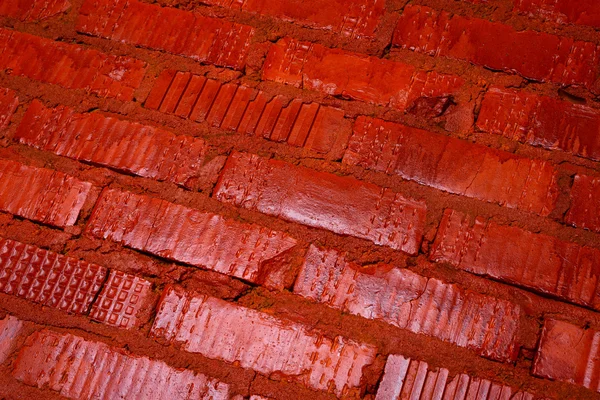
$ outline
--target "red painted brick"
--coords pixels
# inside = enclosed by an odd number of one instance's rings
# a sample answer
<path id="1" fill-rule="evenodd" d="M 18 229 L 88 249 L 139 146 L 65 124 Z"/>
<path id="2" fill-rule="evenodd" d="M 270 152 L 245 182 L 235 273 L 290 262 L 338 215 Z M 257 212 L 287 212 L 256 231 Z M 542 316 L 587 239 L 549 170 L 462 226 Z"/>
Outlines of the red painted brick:
<path id="1" fill-rule="evenodd" d="M 527 78 L 543 82 L 549 81 L 567 85 L 575 84 L 591 87 L 595 81 L 599 72 L 600 58 L 599 48 L 593 43 L 532 31 L 517 31 L 510 26 L 485 20 L 452 15 L 446 12 L 438 12 L 427 7 L 415 6 L 407 6 L 400 18 L 393 39 L 393 45 L 428 54 L 466 60 L 493 69 L 515 72 Z"/>
<path id="2" fill-rule="evenodd" d="M 66 11 L 72 6 L 69 0 L 2 0 L 0 3 L 0 16 L 4 16 L 18 19 L 24 21 L 29 21 L 44 20 Z"/>
<path id="3" fill-rule="evenodd" d="M 0 239 L 0 292 L 16 296 L 51 307 L 60 309 L 69 312 L 85 314 L 89 311 L 92 301 L 99 292 L 107 272 L 104 267 L 55 253 L 33 246 L 7 239 Z"/>
<path id="4" fill-rule="evenodd" d="M 147 298 L 152 289 L 152 284 L 146 280 L 120 271 L 112 270 L 110 274 L 109 278 L 104 285 L 100 294 L 94 302 L 90 315 L 92 319 L 106 324 L 128 329 L 138 325 L 137 313 L 147 305 Z"/>
<path id="5" fill-rule="evenodd" d="M 280 255 L 295 246 L 296 240 L 282 233 L 251 224 L 246 224 L 155 198 L 116 190 L 105 189 L 96 205 L 87 227 L 87 231 L 94 236 L 115 241 L 132 248 L 148 252 L 165 258 L 199 266 L 255 283 L 281 288 L 283 279 L 290 267 L 286 265 L 269 265 L 268 261 Z"/>
<path id="6" fill-rule="evenodd" d="M 234 68 L 240 70 L 244 68 L 254 30 L 252 27 L 229 22 L 223 19 L 208 18 L 191 12 L 168 7 L 161 7 L 134 0 L 87 0 L 81 7 L 76 28 L 79 32 L 153 49 L 161 50 L 171 53 L 188 57 L 198 61 Z"/>
<path id="7" fill-rule="evenodd" d="M 585 387 L 600 393 L 600 350 L 600 331 L 592 329 L 584 329 L 566 322 L 549 319 L 544 322 L 540 343 L 534 362 L 533 374 L 537 376 L 571 383 Z"/>
<path id="8" fill-rule="evenodd" d="M 22 322 L 18 319 L 8 314 L 4 319 L 0 320 L 0 364 L 3 364 L 14 349 L 15 343 L 14 343 L 21 330 L 22 326 Z"/>
<path id="9" fill-rule="evenodd" d="M 87 182 L 83 182 L 63 173 L 43 168 L 38 168 L 24 165 L 17 162 L 6 160 L 0 160 L 0 210 L 42 223 L 59 227 L 71 226 L 75 224 L 80 210 L 92 185 Z"/>
<path id="10" fill-rule="evenodd" d="M 66 157 L 98 164 L 153 179 L 170 181 L 188 187 L 201 173 L 207 146 L 203 140 L 184 135 L 178 136 L 165 130 L 96 113 L 78 114 L 68 107 L 47 108 L 35 99 L 29 107 L 15 135 L 19 142 Z"/>
<path id="11" fill-rule="evenodd" d="M 405 269 L 400 269 L 387 265 L 381 265 L 373 271 L 361 271 L 360 267 L 345 260 L 344 256 L 333 250 L 323 250 L 311 245 L 294 288 L 295 293 L 340 310 L 370 319 L 377 319 L 418 334 L 428 335 L 453 344 L 471 349 L 486 357 L 502 361 L 510 361 L 516 358 L 518 350 L 516 333 L 518 329 L 520 311 L 519 307 L 509 302 L 472 292 L 436 279 L 423 277 Z"/>
<path id="12" fill-rule="evenodd" d="M 163 295 L 151 333 L 153 336 L 163 338 L 167 341 L 180 343 L 183 350 L 194 353 L 199 353 L 209 358 L 218 359 L 237 364 L 244 368 L 249 368 L 266 375 L 277 372 L 315 389 L 333 391 L 339 396 L 359 387 L 363 368 L 374 361 L 377 351 L 373 346 L 358 343 L 342 337 L 329 338 L 300 324 L 276 318 L 264 313 L 236 305 L 219 299 L 190 293 L 176 287 L 168 287 Z"/>
<path id="13" fill-rule="evenodd" d="M 448 262 L 464 270 L 480 275 L 489 276 L 513 284 L 532 289 L 538 292 L 552 295 L 561 299 L 600 310 L 600 292 L 597 279 L 600 275 L 600 250 L 563 241 L 549 235 L 532 233 L 517 227 L 497 225 L 478 216 L 472 224 L 467 215 L 451 210 L 445 210 L 430 257 L 436 261 Z"/>
<path id="14" fill-rule="evenodd" d="M 44 330 L 30 336 L 18 356 L 13 374 L 19 380 L 30 386 L 47 387 L 65 397 L 76 399 L 97 399 L 101 400 L 118 399 L 201 399 L 224 400 L 229 399 L 229 389 L 228 385 L 193 371 L 173 368 L 161 361 L 132 355 L 121 349 L 110 347 L 101 342 L 89 341 L 77 336 Z"/>
<path id="15" fill-rule="evenodd" d="M 368 117 L 361 117 L 357 119 L 343 162 L 390 174 L 397 175 L 448 192 L 499 204 L 512 208 L 516 208 L 546 216 L 554 210 L 558 193 L 556 170 L 548 163 L 540 160 L 534 160 L 469 142 L 402 125 Z"/>
<path id="16" fill-rule="evenodd" d="M 58 42 L 28 34 L 0 28 L 0 70 L 7 70 L 14 75 L 24 76 L 39 81 L 58 85 L 70 89 L 82 89 L 103 97 L 110 97 L 125 101 L 133 99 L 133 94 L 142 81 L 147 65 L 143 62 L 129 57 L 109 55 L 100 52 L 75 45 Z"/>
<path id="17" fill-rule="evenodd" d="M 600 178 L 583 175 L 575 175 L 574 182 L 571 191 L 571 206 L 565 218 L 566 222 L 574 226 L 598 232 L 600 232 Z"/>
<path id="18" fill-rule="evenodd" d="M 145 104 L 146 108 L 173 114 L 200 122 L 206 121 L 211 125 L 222 129 L 259 137 L 278 142 L 284 142 L 293 146 L 301 147 L 321 153 L 332 153 L 340 156 L 351 130 L 351 123 L 344 118 L 344 112 L 337 108 L 322 106 L 317 103 L 305 103 L 296 99 L 288 103 L 282 95 L 271 99 L 261 91 L 241 85 L 231 84 L 224 84 L 218 81 L 186 72 L 178 72 L 167 70 L 159 76 Z"/>
<path id="19" fill-rule="evenodd" d="M 19 103 L 18 98 L 15 92 L 9 89 L 4 88 L 0 88 L 0 131 L 7 127 L 13 114 L 15 111 Z"/>
<path id="20" fill-rule="evenodd" d="M 338 49 L 327 48 L 317 44 L 302 42 L 289 38 L 285 38 L 270 47 L 262 74 L 263 79 L 288 84 L 305 89 L 320 91 L 330 95 L 340 96 L 403 110 L 410 108 L 414 101 L 424 97 L 437 97 L 450 96 L 458 91 L 465 81 L 460 77 L 418 70 L 412 65 L 363 55 Z"/>
<path id="21" fill-rule="evenodd" d="M 254 155 L 239 153 L 233 153 L 227 162 L 213 194 L 219 200 L 309 226 L 326 229 L 339 234 L 353 236 L 369 240 L 379 245 L 384 245 L 412 254 L 417 254 L 422 237 L 425 223 L 426 205 L 422 202 L 408 199 L 390 189 L 384 188 L 348 177 L 342 177 L 292 165 L 281 161 L 264 159 Z"/>
<path id="22" fill-rule="evenodd" d="M 385 0 L 322 0 L 307 2 L 299 2 L 291 0 L 200 0 L 205 4 L 221 6 L 239 10 L 273 16 L 288 21 L 315 28 L 329 30 L 353 38 L 373 37 L 385 10 Z"/>
<path id="23" fill-rule="evenodd" d="M 533 17 L 540 18 L 563 24 L 571 23 L 576 24 L 587 25 L 595 27 L 600 27 L 600 3 L 595 0 L 580 0 L 576 1 L 568 0 L 513 0 L 515 10 Z"/>

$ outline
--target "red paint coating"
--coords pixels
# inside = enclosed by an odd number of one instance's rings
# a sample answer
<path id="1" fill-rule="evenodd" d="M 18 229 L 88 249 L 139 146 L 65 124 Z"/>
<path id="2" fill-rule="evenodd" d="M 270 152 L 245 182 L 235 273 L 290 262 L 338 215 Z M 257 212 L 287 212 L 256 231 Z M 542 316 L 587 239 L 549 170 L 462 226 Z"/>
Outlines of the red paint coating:
<path id="1" fill-rule="evenodd" d="M 21 20 L 22 21 L 29 21 L 44 20 L 55 16 L 68 10 L 71 6 L 70 0 L 2 0 L 0 3 L 0 15 Z"/>
<path id="2" fill-rule="evenodd" d="M 575 176 L 570 196 L 571 198 L 571 206 L 565 218 L 566 222 L 574 226 L 591 230 L 596 232 L 600 232 L 600 178 L 596 177 L 579 174 Z"/>
<path id="3" fill-rule="evenodd" d="M 15 92 L 9 89 L 4 88 L 0 88 L 0 131 L 7 127 L 9 125 L 11 118 L 17 107 L 19 103 L 18 97 L 17 97 Z"/>

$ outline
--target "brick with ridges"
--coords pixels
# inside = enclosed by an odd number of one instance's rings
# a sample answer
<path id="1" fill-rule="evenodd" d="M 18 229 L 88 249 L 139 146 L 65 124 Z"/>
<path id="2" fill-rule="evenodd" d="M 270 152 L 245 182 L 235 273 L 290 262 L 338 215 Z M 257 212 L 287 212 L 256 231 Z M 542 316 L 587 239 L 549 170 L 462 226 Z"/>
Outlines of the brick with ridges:
<path id="1" fill-rule="evenodd" d="M 440 97 L 453 96 L 465 82 L 461 77 L 418 70 L 411 65 L 326 47 L 308 42 L 302 42 L 289 38 L 284 38 L 271 46 L 263 68 L 262 79 L 285 83 L 304 89 L 320 91 L 330 95 L 339 96 L 403 110 L 410 108 L 414 101 L 422 97 Z"/>
<path id="2" fill-rule="evenodd" d="M 0 88 L 0 131 L 8 126 L 9 122 L 17 107 L 19 103 L 18 97 L 14 91 L 6 88 Z"/>
<path id="3" fill-rule="evenodd" d="M 188 57 L 198 61 L 234 68 L 240 70 L 244 68 L 254 30 L 252 27 L 229 22 L 223 19 L 208 18 L 191 12 L 168 7 L 162 7 L 141 2 L 137 0 L 87 0 L 81 7 L 76 29 L 80 32 L 144 47 L 161 50 L 171 53 Z"/>
<path id="4" fill-rule="evenodd" d="M 488 358 L 503 361 L 512 361 L 516 358 L 518 350 L 516 333 L 518 329 L 520 311 L 519 307 L 506 301 L 472 292 L 436 279 L 423 277 L 405 269 L 400 269 L 387 265 L 380 265 L 373 271 L 361 270 L 357 265 L 347 262 L 341 254 L 333 250 L 326 250 L 311 246 L 307 254 L 294 288 L 295 293 L 337 309 L 369 319 L 377 319 L 418 334 L 428 335 L 453 344 L 471 349 Z"/>
<path id="5" fill-rule="evenodd" d="M 189 187 L 201 173 L 207 148 L 203 140 L 184 135 L 176 136 L 169 131 L 96 113 L 78 114 L 68 107 L 47 108 L 35 99 L 30 105 L 15 135 L 19 142 L 66 157 L 98 164 L 153 179 L 170 181 Z"/>
<path id="6" fill-rule="evenodd" d="M 83 89 L 102 97 L 110 97 L 125 101 L 132 100 L 134 91 L 138 88 L 143 78 L 147 64 L 143 62 L 129 57 L 109 55 L 93 50 L 84 48 L 77 45 L 63 43 L 11 30 L 0 28 L 0 70 L 10 70 L 12 75 L 25 76 L 32 79 L 47 83 L 55 84 L 68 89 Z M 32 64 L 32 59 L 39 61 Z"/>
<path id="7" fill-rule="evenodd" d="M 596 232 L 600 232 L 600 178 L 579 174 L 575 176 L 570 196 L 571 200 L 571 206 L 565 218 L 566 222 L 574 226 L 591 230 Z"/>
<path id="8" fill-rule="evenodd" d="M 357 119 L 343 162 L 347 164 L 360 166 L 389 174 L 394 174 L 448 192 L 499 204 L 546 216 L 554 210 L 559 191 L 557 184 L 557 173 L 550 163 L 539 160 L 534 160 L 469 142 L 387 121 L 362 116 Z"/>
<path id="9" fill-rule="evenodd" d="M 300 324 L 276 318 L 265 313 L 239 306 L 219 299 L 191 293 L 170 285 L 164 292 L 151 333 L 172 343 L 180 343 L 183 350 L 193 353 L 199 353 L 207 357 L 238 364 L 244 368 L 249 368 L 266 375 L 277 372 L 315 389 L 333 391 L 339 395 L 356 391 L 359 387 L 363 368 L 374 362 L 377 348 L 341 337 L 329 338 Z"/>
<path id="10" fill-rule="evenodd" d="M 65 397 L 73 399 L 96 399 L 100 400 L 119 399 L 186 399 L 225 400 L 229 399 L 229 386 L 205 375 L 188 370 L 174 368 L 161 361 L 132 355 L 121 349 L 110 347 L 104 343 L 86 340 L 78 336 L 44 330 L 35 333 L 28 338 L 25 345 L 19 353 L 13 373 L 16 378 L 28 385 L 39 387 L 47 387 Z"/>
<path id="11" fill-rule="evenodd" d="M 59 227 L 71 226 L 75 224 L 79 213 L 92 186 L 90 183 L 82 181 L 60 172 L 42 168 L 27 166 L 14 161 L 0 160 L 0 210 L 32 220 Z"/>
<path id="12" fill-rule="evenodd" d="M 0 320 L 0 364 L 3 364 L 14 349 L 15 341 L 21 330 L 23 324 L 20 320 L 10 315 L 6 315 L 4 319 Z"/>
<path id="13" fill-rule="evenodd" d="M 481 19 L 464 17 L 450 14 L 444 11 L 438 12 L 430 8 L 421 6 L 406 6 L 403 11 L 394 34 L 393 43 L 396 46 L 437 56 L 444 56 L 464 60 L 493 69 L 517 73 L 527 78 L 543 82 L 549 81 L 566 85 L 582 85 L 590 88 L 594 83 L 600 70 L 600 49 L 596 44 L 534 31 L 518 31 L 507 25 Z"/>
<path id="14" fill-rule="evenodd" d="M 74 313 L 86 314 L 89 310 L 93 300 L 100 290 L 107 273 L 105 268 L 97 265 L 8 239 L 0 239 L 0 292 L 16 296 L 51 307 Z"/>
<path id="15" fill-rule="evenodd" d="M 71 6 L 70 0 L 0 0 L 0 15 L 18 19 L 22 21 L 32 21 L 43 20 L 64 12 L 68 10 Z"/>
<path id="16" fill-rule="evenodd" d="M 99 238 L 108 239 L 121 243 L 126 246 L 151 253 L 161 257 L 202 267 L 259 284 L 279 288 L 283 287 L 283 282 L 291 267 L 280 263 L 270 266 L 269 261 L 284 253 L 296 245 L 296 240 L 280 232 L 271 230 L 252 224 L 246 224 L 155 198 L 106 188 L 97 203 L 88 223 L 87 232 Z"/>
<path id="17" fill-rule="evenodd" d="M 568 0 L 513 0 L 514 4 L 514 9 L 529 16 L 552 21 L 561 24 L 565 24 L 569 23 L 592 26 L 597 28 L 600 27 L 600 3 L 595 0 L 580 0 L 576 1 Z"/>

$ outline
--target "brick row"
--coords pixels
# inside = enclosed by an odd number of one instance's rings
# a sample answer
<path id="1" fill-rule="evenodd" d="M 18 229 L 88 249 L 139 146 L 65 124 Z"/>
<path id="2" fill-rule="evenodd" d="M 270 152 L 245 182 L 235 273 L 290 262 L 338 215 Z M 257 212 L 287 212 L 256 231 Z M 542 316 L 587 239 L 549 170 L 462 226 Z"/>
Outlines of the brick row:
<path id="1" fill-rule="evenodd" d="M 0 364 L 4 363 L 14 349 L 16 340 L 22 328 L 22 322 L 18 319 L 10 315 L 6 315 L 4 319 L 0 320 Z"/>
<path id="2" fill-rule="evenodd" d="M 393 37 L 393 45 L 432 55 L 449 57 L 464 60 L 496 70 L 515 72 L 526 78 L 543 82 L 549 81 L 565 85 L 580 85 L 590 88 L 596 80 L 600 67 L 600 50 L 594 43 L 532 31 L 518 31 L 507 25 L 490 21 L 453 15 L 446 12 L 438 12 L 428 7 L 416 6 L 409 6 L 404 8 Z"/>
<path id="3" fill-rule="evenodd" d="M 12 90 L 5 88 L 0 88 L 0 131 L 7 127 L 13 114 L 18 106 L 19 102 L 16 92 Z"/>
<path id="4" fill-rule="evenodd" d="M 106 188 L 97 203 L 89 220 L 86 232 L 99 238 L 112 240 L 134 249 L 148 252 L 161 257 L 205 268 L 252 282 L 272 287 L 282 288 L 291 267 L 282 263 L 270 262 L 296 245 L 296 240 L 285 234 L 252 224 L 246 224 L 155 198 Z"/>
<path id="5" fill-rule="evenodd" d="M 73 226 L 92 186 L 91 183 L 81 181 L 63 173 L 43 168 L 32 167 L 8 160 L 0 160 L 0 210 L 42 223 L 59 227 Z"/>
<path id="6" fill-rule="evenodd" d="M 403 110 L 410 108 L 418 99 L 432 97 L 449 97 L 458 92 L 464 81 L 461 77 L 419 70 L 411 65 L 363 55 L 338 49 L 327 48 L 321 45 L 308 42 L 302 42 L 289 38 L 284 38 L 271 46 L 263 70 L 262 79 L 284 83 L 305 89 L 320 91 L 327 94 Z"/>
<path id="7" fill-rule="evenodd" d="M 55 84 L 68 89 L 82 89 L 102 97 L 110 97 L 125 101 L 132 100 L 134 92 L 139 86 L 143 78 L 146 68 L 146 63 L 129 57 L 109 55 L 76 45 L 63 43 L 11 30 L 0 28 L 0 70 L 8 70 L 11 74 L 25 77 L 46 83 Z"/>
<path id="8" fill-rule="evenodd" d="M 422 240 L 425 223 L 426 205 L 422 202 L 406 198 L 390 189 L 384 188 L 348 177 L 343 177 L 289 164 L 281 161 L 265 159 L 252 154 L 234 153 L 229 157 L 213 193 L 218 200 L 309 226 L 326 229 L 339 234 L 361 238 L 411 254 L 417 254 Z"/>
<path id="9" fill-rule="evenodd" d="M 35 99 L 30 105 L 15 135 L 15 139 L 24 144 L 62 156 L 93 163 L 153 179 L 170 181 L 190 188 L 201 174 L 208 146 L 203 140 L 183 135 L 177 136 L 165 130 L 96 113 L 78 114 L 68 107 L 47 108 Z"/>
<path id="10" fill-rule="evenodd" d="M 44 20 L 66 11 L 72 6 L 69 0 L 5 0 L 0 2 L 0 16 L 3 16 L 18 19 L 22 21 L 35 21 Z"/>
<path id="11" fill-rule="evenodd" d="M 371 319 L 377 319 L 418 334 L 428 335 L 461 347 L 469 348 L 486 357 L 502 361 L 513 361 L 518 353 L 517 334 L 520 312 L 519 307 L 509 302 L 472 292 L 436 279 L 423 277 L 405 269 L 400 269 L 387 265 L 380 265 L 371 270 L 361 270 L 358 265 L 347 262 L 343 255 L 333 250 L 326 250 L 311 246 L 307 254 L 294 287 L 294 293 L 298 294 L 342 311 Z"/>
<path id="12" fill-rule="evenodd" d="M 377 171 L 400 176 L 448 192 L 547 216 L 554 210 L 558 194 L 557 175 L 553 167 L 545 161 L 534 160 L 469 142 L 399 124 L 362 116 L 356 120 L 353 133 L 343 159 L 344 164 L 360 166 Z"/>
<path id="13" fill-rule="evenodd" d="M 87 340 L 77 336 L 42 330 L 31 335 L 19 353 L 13 372 L 14 377 L 28 385 L 40 387 L 47 387 L 65 397 L 73 399 L 97 399 L 101 400 L 118 399 L 198 399 L 225 400 L 229 399 L 229 385 L 193 371 L 173 368 L 161 361 L 132 355 L 121 349 L 111 347 L 103 343 Z"/>
<path id="14" fill-rule="evenodd" d="M 161 300 L 151 334 L 172 343 L 179 343 L 185 351 L 204 355 L 209 358 L 227 361 L 266 375 L 276 372 L 315 389 L 335 392 L 339 396 L 358 391 L 364 367 L 373 363 L 377 352 L 373 346 L 355 342 L 339 336 L 331 339 L 318 332 L 309 330 L 303 325 L 273 317 L 265 313 L 243 307 L 218 299 L 188 292 L 176 287 L 167 287 Z"/>
<path id="15" fill-rule="evenodd" d="M 514 0 L 514 10 L 532 17 L 548 20 L 561 24 L 576 24 L 600 27 L 600 3 L 594 0 L 581 0 L 577 1 L 565 0 Z"/>
<path id="16" fill-rule="evenodd" d="M 571 206 L 565 217 L 565 221 L 570 224 L 578 227 L 588 229 L 596 232 L 600 232 L 600 178 L 579 174 L 575 176 L 570 196 L 571 200 Z"/>
<path id="17" fill-rule="evenodd" d="M 171 53 L 188 57 L 198 61 L 233 68 L 240 70 L 244 68 L 254 31 L 252 27 L 229 22 L 223 19 L 208 18 L 195 13 L 168 7 L 162 7 L 141 2 L 137 0 L 87 0 L 82 4 L 76 26 L 77 31 L 83 33 L 153 49 L 161 50 Z"/>

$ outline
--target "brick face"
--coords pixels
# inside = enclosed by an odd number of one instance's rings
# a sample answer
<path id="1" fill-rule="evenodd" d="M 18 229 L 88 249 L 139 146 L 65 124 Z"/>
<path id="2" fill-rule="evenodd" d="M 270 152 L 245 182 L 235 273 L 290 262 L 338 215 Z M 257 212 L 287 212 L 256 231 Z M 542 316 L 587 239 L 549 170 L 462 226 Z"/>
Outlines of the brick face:
<path id="1" fill-rule="evenodd" d="M 546 216 L 553 212 L 558 194 L 556 172 L 548 162 L 529 159 L 469 142 L 398 124 L 362 116 L 357 119 L 343 162 L 347 164 L 360 166 L 389 174 L 397 175 L 448 192 L 499 204 L 512 208 L 516 208 Z"/>
<path id="2" fill-rule="evenodd" d="M 13 350 L 15 346 L 15 340 L 18 336 L 21 331 L 23 323 L 18 319 L 10 315 L 8 315 L 4 317 L 4 319 L 0 320 L 0 364 L 3 364 L 9 356 Z"/>
<path id="3" fill-rule="evenodd" d="M 405 198 L 392 190 L 359 181 L 353 178 L 338 176 L 292 165 L 281 161 L 264 159 L 255 155 L 235 153 L 229 159 L 218 182 L 213 195 L 219 200 L 309 226 L 326 229 L 339 234 L 358 237 L 411 254 L 417 254 L 423 234 L 426 209 L 425 203 Z"/>
<path id="4" fill-rule="evenodd" d="M 471 349 L 488 358 L 504 361 L 515 360 L 518 349 L 516 334 L 519 324 L 520 309 L 511 303 L 474 293 L 436 279 L 423 277 L 407 270 L 384 265 L 379 265 L 379 272 L 362 272 L 358 266 L 348 262 L 337 251 L 320 249 L 311 245 L 294 287 L 296 293 L 339 310 L 371 319 L 377 319 L 418 334 L 428 335 L 453 344 Z"/>
<path id="5" fill-rule="evenodd" d="M 570 23 L 575 24 L 587 25 L 595 27 L 600 27 L 600 4 L 594 0 L 581 0 L 577 1 L 565 0 L 513 0 L 515 10 L 532 17 L 540 18 L 562 24 Z"/>
<path id="6" fill-rule="evenodd" d="M 4 88 L 0 88 L 0 132 L 4 129 L 9 125 L 11 118 L 17 107 L 19 103 L 18 98 L 15 92 L 9 89 Z"/>
<path id="7" fill-rule="evenodd" d="M 244 368 L 249 368 L 266 375 L 277 371 L 287 377 L 319 390 L 331 390 L 339 396 L 356 390 L 360 383 L 364 367 L 374 362 L 376 349 L 372 346 L 355 342 L 339 336 L 332 339 L 324 336 L 318 332 L 310 331 L 302 325 L 273 317 L 267 314 L 229 303 L 219 299 L 190 293 L 176 287 L 168 287 L 163 295 L 152 330 L 152 335 L 163 338 L 169 342 L 180 343 L 185 351 L 202 354 L 207 357 L 237 363 Z"/>
<path id="8" fill-rule="evenodd" d="M 575 176 L 573 185 L 571 191 L 571 206 L 565 218 L 565 222 L 578 227 L 588 229 L 596 232 L 600 232 L 600 178 L 578 174 Z"/>
<path id="9" fill-rule="evenodd" d="M 204 17 L 195 13 L 167 7 L 161 7 L 134 0 L 87 0 L 82 6 L 76 28 L 80 32 L 127 43 L 189 57 L 197 61 L 238 69 L 244 68 L 254 29 L 248 26 L 229 22 L 225 20 Z"/>
<path id="10" fill-rule="evenodd" d="M 18 19 L 22 21 L 29 21 L 44 20 L 66 11 L 72 6 L 69 0 L 4 0 L 0 2 L 0 16 L 4 16 Z"/>

